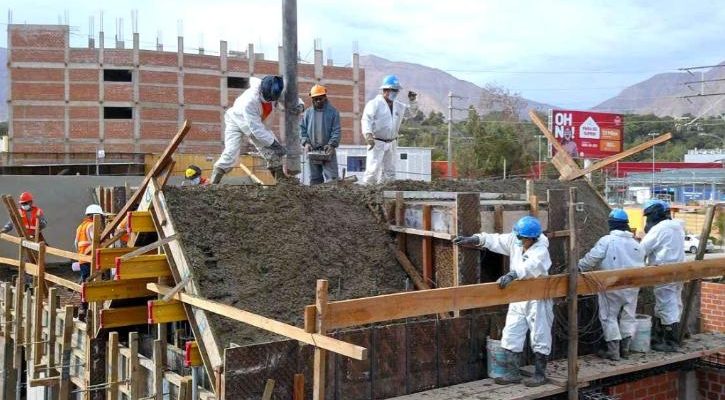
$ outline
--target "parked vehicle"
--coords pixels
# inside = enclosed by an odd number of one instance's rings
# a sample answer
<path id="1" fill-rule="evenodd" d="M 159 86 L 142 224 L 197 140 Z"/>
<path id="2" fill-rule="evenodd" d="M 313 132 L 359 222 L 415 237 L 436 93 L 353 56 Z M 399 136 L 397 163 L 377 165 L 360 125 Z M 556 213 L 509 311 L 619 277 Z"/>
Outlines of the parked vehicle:
<path id="1" fill-rule="evenodd" d="M 695 253 L 697 252 L 699 245 L 699 237 L 692 235 L 685 235 L 685 243 L 684 247 L 686 252 Z M 714 245 L 711 239 L 707 241 L 705 252 L 710 252 L 714 251 Z"/>

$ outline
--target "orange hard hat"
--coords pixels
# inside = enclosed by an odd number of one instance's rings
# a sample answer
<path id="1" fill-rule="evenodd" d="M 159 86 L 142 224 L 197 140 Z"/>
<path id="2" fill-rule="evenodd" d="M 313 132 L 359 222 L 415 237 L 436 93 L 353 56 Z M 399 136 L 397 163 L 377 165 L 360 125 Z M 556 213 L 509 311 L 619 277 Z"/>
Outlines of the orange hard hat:
<path id="1" fill-rule="evenodd" d="M 325 95 L 327 94 L 327 90 L 324 86 L 317 84 L 311 88 L 310 93 L 310 97 L 316 97 L 320 96 Z"/>
<path id="2" fill-rule="evenodd" d="M 31 193 L 29 192 L 22 192 L 19 198 L 19 203 L 24 203 L 31 202 L 33 201 L 33 197 Z"/>

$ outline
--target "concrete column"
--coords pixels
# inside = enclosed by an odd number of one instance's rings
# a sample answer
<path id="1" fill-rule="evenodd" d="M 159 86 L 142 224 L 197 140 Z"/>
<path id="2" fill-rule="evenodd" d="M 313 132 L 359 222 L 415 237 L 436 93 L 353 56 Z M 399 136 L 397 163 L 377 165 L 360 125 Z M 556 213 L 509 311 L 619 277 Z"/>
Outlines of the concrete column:
<path id="1" fill-rule="evenodd" d="M 251 78 L 254 74 L 255 65 L 254 67 L 255 60 L 254 45 L 250 43 L 248 46 L 247 54 L 248 64 L 249 70 L 248 68 L 249 75 Z"/>
<path id="2" fill-rule="evenodd" d="M 284 72 L 285 88 L 283 93 L 285 108 L 285 142 L 288 153 L 286 157 L 287 172 L 301 171 L 301 164 L 300 155 L 301 151 L 300 140 L 298 133 L 299 127 L 298 120 L 298 116 L 295 111 L 298 101 L 298 67 L 297 63 L 298 51 L 297 0 L 282 0 L 283 50 L 285 54 L 284 61 Z"/>
<path id="3" fill-rule="evenodd" d="M 99 79 L 98 77 L 99 91 L 99 141 L 102 145 L 105 137 L 105 133 L 104 104 L 104 81 L 103 77 L 104 57 L 104 42 L 105 40 L 103 31 L 99 31 L 98 61 Z"/>
<path id="4" fill-rule="evenodd" d="M 141 125 L 141 106 L 139 105 L 140 79 L 140 74 L 139 70 L 140 66 L 139 50 L 140 46 L 140 38 L 138 32 L 133 32 L 133 57 L 132 84 L 133 86 L 132 91 L 133 105 L 134 103 L 132 118 L 133 116 L 133 133 L 134 153 L 140 153 Z"/>
<path id="5" fill-rule="evenodd" d="M 68 64 L 69 66 L 70 31 L 68 26 L 66 26 L 64 34 L 65 38 L 64 59 L 65 66 L 64 69 L 64 159 L 67 164 L 69 161 L 70 144 L 69 139 L 70 124 L 69 123 L 70 119 L 69 112 L 69 71 Z"/>
<path id="6" fill-rule="evenodd" d="M 178 67 L 177 86 L 178 90 L 177 91 L 179 108 L 178 117 L 178 123 L 180 127 L 185 119 L 184 106 L 184 72 L 183 68 L 184 62 L 184 39 L 182 35 L 177 38 L 177 57 Z"/>
<path id="7" fill-rule="evenodd" d="M 678 400 L 687 400 L 694 399 L 698 398 L 698 382 L 695 370 L 690 370 L 686 371 L 680 371 L 678 381 Z"/>
<path id="8" fill-rule="evenodd" d="M 360 77 L 359 54 L 354 52 L 352 56 L 353 78 L 353 97 L 352 101 L 353 107 L 353 140 L 354 144 L 359 145 L 361 142 L 361 130 L 360 121 L 361 117 L 360 104 Z"/>
<path id="9" fill-rule="evenodd" d="M 319 82 L 322 80 L 323 76 L 323 51 L 321 50 L 315 50 L 314 53 L 314 78 Z"/>
<path id="10" fill-rule="evenodd" d="M 223 123 L 225 110 L 229 106 L 228 93 L 228 84 L 227 80 L 228 74 L 228 45 L 226 41 L 220 41 L 220 67 L 221 71 L 220 84 L 220 102 L 221 106 L 220 111 L 220 121 L 222 121 L 222 128 L 220 131 L 220 140 L 223 144 L 224 138 L 224 127 Z"/>
<path id="11" fill-rule="evenodd" d="M 286 133 L 284 128 L 285 126 L 285 113 L 280 112 L 278 116 L 279 128 L 280 126 L 279 133 L 279 139 L 283 144 L 286 143 Z M 283 46 L 278 46 L 278 75 L 284 76 L 284 71 L 285 55 L 284 51 Z M 287 83 L 285 80 L 285 86 Z"/>

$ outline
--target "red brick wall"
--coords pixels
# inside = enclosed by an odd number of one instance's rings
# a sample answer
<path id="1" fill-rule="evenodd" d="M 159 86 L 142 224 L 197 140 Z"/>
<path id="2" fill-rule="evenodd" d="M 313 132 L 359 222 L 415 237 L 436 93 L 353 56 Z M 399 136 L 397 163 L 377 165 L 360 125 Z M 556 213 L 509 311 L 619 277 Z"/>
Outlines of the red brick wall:
<path id="1" fill-rule="evenodd" d="M 701 312 L 702 330 L 708 332 L 725 332 L 725 284 L 710 282 L 701 282 Z"/>
<path id="2" fill-rule="evenodd" d="M 698 392 L 702 400 L 725 400 L 725 371 L 721 368 L 699 367 L 696 373 L 698 381 Z"/>
<path id="3" fill-rule="evenodd" d="M 679 373 L 675 371 L 653 376 L 638 380 L 610 387 L 605 390 L 605 394 L 615 396 L 619 396 L 620 400 L 678 400 L 678 383 Z"/>

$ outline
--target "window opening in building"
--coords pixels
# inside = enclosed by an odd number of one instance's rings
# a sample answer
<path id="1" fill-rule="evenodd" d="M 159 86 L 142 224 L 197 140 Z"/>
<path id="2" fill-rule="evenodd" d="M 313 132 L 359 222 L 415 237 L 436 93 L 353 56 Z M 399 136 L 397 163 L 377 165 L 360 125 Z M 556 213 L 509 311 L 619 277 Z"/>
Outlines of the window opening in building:
<path id="1" fill-rule="evenodd" d="M 348 172 L 365 172 L 366 156 L 347 156 L 347 168 Z"/>
<path id="2" fill-rule="evenodd" d="M 104 107 L 104 119 L 133 119 L 133 112 L 131 107 Z"/>
<path id="3" fill-rule="evenodd" d="M 400 159 L 403 160 L 407 160 L 408 158 L 408 154 L 406 153 L 401 153 L 400 155 Z"/>
<path id="4" fill-rule="evenodd" d="M 239 89 L 245 89 L 249 88 L 249 79 L 244 77 L 227 77 L 227 86 L 228 88 Z"/>
<path id="5" fill-rule="evenodd" d="M 131 70 L 121 69 L 104 69 L 104 81 L 117 82 L 132 82 L 132 74 Z"/>

